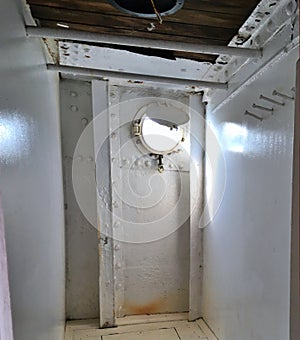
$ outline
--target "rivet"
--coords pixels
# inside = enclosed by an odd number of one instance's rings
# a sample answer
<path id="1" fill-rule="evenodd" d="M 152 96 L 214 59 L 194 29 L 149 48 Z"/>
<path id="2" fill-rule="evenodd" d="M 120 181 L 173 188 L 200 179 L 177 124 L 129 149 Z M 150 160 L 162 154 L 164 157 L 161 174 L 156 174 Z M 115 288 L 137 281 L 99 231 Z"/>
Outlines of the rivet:
<path id="1" fill-rule="evenodd" d="M 95 159 L 91 156 L 89 156 L 87 160 L 89 161 L 87 162 L 93 162 L 94 160 Z"/>
<path id="2" fill-rule="evenodd" d="M 70 110 L 74 112 L 78 111 L 78 107 L 75 105 L 71 105 L 70 108 Z"/>
<path id="3" fill-rule="evenodd" d="M 114 228 L 118 228 L 120 226 L 120 222 L 115 222 L 114 224 Z"/>
<path id="4" fill-rule="evenodd" d="M 81 121 L 83 125 L 83 126 L 87 126 L 88 122 L 88 119 L 86 118 L 82 118 Z"/>
<path id="5" fill-rule="evenodd" d="M 114 248 L 116 251 L 120 250 L 120 245 L 118 244 L 116 244 Z"/>
<path id="6" fill-rule="evenodd" d="M 116 286 L 117 289 L 121 289 L 122 288 L 122 284 L 118 283 Z M 119 309 L 121 308 L 120 306 Z"/>
<path id="7" fill-rule="evenodd" d="M 179 164 L 179 168 L 181 171 L 184 167 L 182 163 Z"/>
<path id="8" fill-rule="evenodd" d="M 117 207 L 119 206 L 117 201 L 114 201 L 113 205 L 115 208 L 119 208 Z"/>
<path id="9" fill-rule="evenodd" d="M 122 267 L 121 263 L 117 263 L 116 266 L 117 269 L 120 269 Z"/>
<path id="10" fill-rule="evenodd" d="M 146 160 L 145 162 L 145 166 L 148 167 L 150 167 L 151 163 L 149 160 Z"/>
<path id="11" fill-rule="evenodd" d="M 114 138 L 112 139 L 116 138 L 117 134 L 114 132 L 111 133 L 111 138 Z"/>
<path id="12" fill-rule="evenodd" d="M 78 96 L 77 92 L 73 91 L 71 91 L 70 94 L 71 97 L 77 97 Z"/>
<path id="13" fill-rule="evenodd" d="M 171 162 L 169 165 L 169 168 L 173 168 L 173 164 Z"/>
<path id="14" fill-rule="evenodd" d="M 129 161 L 127 159 L 123 159 L 122 162 L 123 165 L 125 166 L 129 164 Z"/>

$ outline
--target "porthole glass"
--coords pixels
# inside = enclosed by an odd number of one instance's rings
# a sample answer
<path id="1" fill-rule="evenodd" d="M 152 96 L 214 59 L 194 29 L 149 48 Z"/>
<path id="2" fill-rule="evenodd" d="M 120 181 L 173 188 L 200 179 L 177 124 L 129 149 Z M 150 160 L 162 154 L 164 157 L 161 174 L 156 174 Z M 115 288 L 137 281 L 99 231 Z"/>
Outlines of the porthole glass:
<path id="1" fill-rule="evenodd" d="M 154 153 L 159 154 L 166 154 L 171 152 L 175 150 L 181 141 L 183 137 L 183 129 L 180 127 L 172 127 L 165 125 L 153 120 L 146 115 L 142 118 L 141 127 L 141 138 L 142 142 L 147 149 Z"/>

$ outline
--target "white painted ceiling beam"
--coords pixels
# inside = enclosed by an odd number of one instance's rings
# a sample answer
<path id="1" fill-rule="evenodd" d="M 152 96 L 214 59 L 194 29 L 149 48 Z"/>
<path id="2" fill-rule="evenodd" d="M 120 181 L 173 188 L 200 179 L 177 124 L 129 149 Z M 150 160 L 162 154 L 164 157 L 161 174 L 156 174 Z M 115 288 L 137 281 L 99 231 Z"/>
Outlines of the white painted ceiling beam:
<path id="1" fill-rule="evenodd" d="M 262 49 L 242 48 L 238 47 L 197 44 L 159 40 L 141 38 L 121 36 L 102 34 L 69 29 L 43 28 L 44 27 L 26 26 L 26 33 L 28 37 L 47 38 L 51 38 L 61 40 L 69 40 L 94 43 L 102 43 L 115 45 L 130 46 L 148 48 L 163 50 L 168 50 L 204 54 L 238 56 L 249 58 L 260 58 L 263 54 Z"/>
<path id="2" fill-rule="evenodd" d="M 111 78 L 118 79 L 125 79 L 132 82 L 153 82 L 157 83 L 174 85 L 190 87 L 205 88 L 212 88 L 226 90 L 228 86 L 227 83 L 204 81 L 191 79 L 182 79 L 178 78 L 148 75 L 144 75 L 133 73 L 95 69 L 79 67 L 66 66 L 60 65 L 48 64 L 47 66 L 48 70 L 55 71 L 67 74 L 74 74 L 84 76 L 88 76 L 107 79 Z"/>

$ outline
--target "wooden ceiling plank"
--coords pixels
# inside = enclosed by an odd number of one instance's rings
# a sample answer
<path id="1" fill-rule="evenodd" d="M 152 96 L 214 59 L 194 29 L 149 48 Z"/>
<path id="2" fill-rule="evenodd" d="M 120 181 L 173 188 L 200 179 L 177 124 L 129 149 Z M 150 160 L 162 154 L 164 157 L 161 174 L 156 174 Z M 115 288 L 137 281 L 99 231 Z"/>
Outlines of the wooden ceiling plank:
<path id="1" fill-rule="evenodd" d="M 201 0 L 185 0 L 183 10 L 187 9 L 197 11 L 206 11 L 216 13 L 226 13 L 239 16 L 246 15 L 253 10 L 259 1 L 257 0 L 242 1 L 238 0 L 229 1 L 225 0 L 221 1 Z M 38 0 L 28 0 L 29 5 L 42 5 L 52 7 L 68 8 L 70 9 L 87 10 L 95 12 L 105 12 L 113 14 L 117 13 L 121 14 L 121 12 L 116 9 L 105 0 Z"/>
<path id="2" fill-rule="evenodd" d="M 229 13 L 248 16 L 244 19 L 246 20 L 247 18 L 255 8 L 261 0 L 213 0 L 215 1 L 209 0 L 185 0 L 184 8 L 186 9 L 199 10 L 203 10 L 221 13 Z"/>
<path id="3" fill-rule="evenodd" d="M 133 33 L 141 31 L 145 32 L 149 38 L 153 37 L 156 33 L 160 33 L 187 37 L 192 36 L 209 39 L 212 38 L 225 42 L 230 40 L 232 36 L 236 33 L 236 30 L 231 28 L 226 28 L 195 25 L 176 23 L 165 23 L 159 26 L 153 31 L 149 32 L 147 29 L 148 25 L 147 21 L 142 19 L 134 20 L 131 18 L 97 14 L 93 14 L 89 12 L 84 12 L 69 10 L 65 10 L 54 8 L 49 9 L 39 6 L 32 6 L 32 13 L 34 18 L 46 20 L 57 20 L 57 22 L 66 23 L 66 22 L 71 23 L 91 25 L 95 26 L 110 27 L 112 32 L 116 29 L 124 29 L 131 30 Z"/>
<path id="4" fill-rule="evenodd" d="M 89 32 L 108 34 L 116 35 L 121 36 L 135 37 L 155 39 L 161 39 L 167 41 L 183 42 L 192 43 L 204 44 L 217 45 L 221 45 L 225 46 L 228 44 L 216 39 L 212 38 L 206 39 L 208 38 L 202 38 L 198 37 L 196 38 L 191 36 L 187 37 L 174 35 L 170 35 L 152 32 L 150 37 L 148 32 L 140 31 L 133 32 L 132 30 L 128 29 L 123 29 L 117 28 L 112 30 L 112 29 L 108 27 L 96 26 L 81 24 L 65 22 L 71 29 L 79 30 Z M 41 27 L 57 28 L 57 21 L 53 20 L 40 20 Z"/>
<path id="5" fill-rule="evenodd" d="M 173 15 L 162 18 L 164 19 L 163 25 L 170 22 L 193 25 L 201 25 L 225 28 L 233 28 L 238 29 L 244 21 L 243 16 L 205 11 L 184 10 L 184 9 Z M 39 12 L 47 13 L 63 11 L 72 13 L 77 12 L 81 12 L 83 18 L 89 15 L 98 16 L 112 16 L 121 20 L 129 20 L 133 23 L 144 23 L 148 26 L 150 22 L 154 22 L 157 20 L 140 18 L 126 15 L 119 11 L 114 12 L 110 12 L 102 10 L 96 10 L 98 11 L 91 10 L 91 7 L 85 6 L 78 7 L 74 2 L 70 3 L 67 3 L 67 7 L 55 6 L 36 5 L 32 4 L 31 7 L 33 14 Z"/>

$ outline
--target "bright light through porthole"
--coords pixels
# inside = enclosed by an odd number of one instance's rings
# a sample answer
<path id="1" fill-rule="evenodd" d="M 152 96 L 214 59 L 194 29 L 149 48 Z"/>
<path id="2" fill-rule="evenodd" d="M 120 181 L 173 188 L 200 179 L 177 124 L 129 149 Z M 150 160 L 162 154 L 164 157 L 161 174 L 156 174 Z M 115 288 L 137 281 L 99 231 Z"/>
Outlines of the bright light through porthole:
<path id="1" fill-rule="evenodd" d="M 183 136 L 183 129 L 180 127 L 172 127 L 162 124 L 151 119 L 147 116 L 144 116 L 142 120 L 141 129 L 141 139 L 143 143 L 146 148 L 154 153 L 159 154 L 166 154 L 174 151 L 182 140 Z"/>

